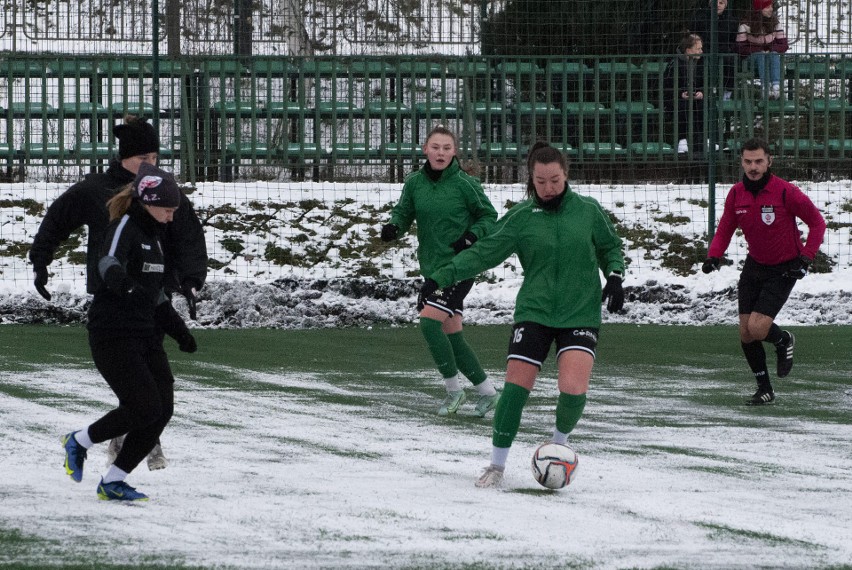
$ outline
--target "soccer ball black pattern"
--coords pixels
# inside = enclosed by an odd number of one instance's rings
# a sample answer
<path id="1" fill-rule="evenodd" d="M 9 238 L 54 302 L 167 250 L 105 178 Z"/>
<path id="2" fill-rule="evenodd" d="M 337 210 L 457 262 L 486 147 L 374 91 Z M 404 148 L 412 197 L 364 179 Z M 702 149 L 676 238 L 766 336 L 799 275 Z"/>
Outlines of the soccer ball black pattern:
<path id="1" fill-rule="evenodd" d="M 537 482 L 548 489 L 560 489 L 569 485 L 576 474 L 578 463 L 578 457 L 575 451 L 568 446 L 554 443 L 545 443 L 538 447 L 532 456 L 532 472 Z"/>

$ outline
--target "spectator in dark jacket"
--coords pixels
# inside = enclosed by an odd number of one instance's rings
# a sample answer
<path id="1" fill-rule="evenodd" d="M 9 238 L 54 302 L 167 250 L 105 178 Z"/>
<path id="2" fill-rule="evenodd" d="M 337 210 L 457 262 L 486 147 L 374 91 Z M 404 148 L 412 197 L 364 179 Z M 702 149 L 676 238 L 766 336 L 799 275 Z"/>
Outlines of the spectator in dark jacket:
<path id="1" fill-rule="evenodd" d="M 788 41 L 784 30 L 773 8 L 772 0 L 753 0 L 751 14 L 740 24 L 736 40 L 738 52 L 744 56 L 748 56 L 756 68 L 762 87 L 769 97 L 777 100 L 780 96 L 781 62 L 780 55 L 788 50 Z"/>
<path id="2" fill-rule="evenodd" d="M 665 79 L 668 109 L 677 114 L 678 153 L 703 152 L 705 139 L 704 118 L 704 72 L 702 60 L 703 41 L 697 34 L 686 34 L 682 40 L 678 51 L 679 55 L 667 70 Z"/>
<path id="3" fill-rule="evenodd" d="M 708 53 L 711 48 L 711 23 L 714 9 L 717 15 L 716 38 L 716 52 L 719 56 L 724 99 L 730 99 L 734 86 L 734 79 L 736 67 L 739 60 L 736 42 L 739 24 L 728 9 L 728 0 L 709 0 L 709 6 L 697 11 L 689 31 L 700 36 L 704 44 L 704 51 Z"/>
<path id="4" fill-rule="evenodd" d="M 48 268 L 58 247 L 75 231 L 85 225 L 88 230 L 87 261 L 87 291 L 93 294 L 96 290 L 97 265 L 104 236 L 109 220 L 107 201 L 133 181 L 142 164 L 157 164 L 160 146 L 159 138 L 152 125 L 134 116 L 127 116 L 123 124 L 116 125 L 112 132 L 119 141 L 118 158 L 112 160 L 105 173 L 90 173 L 84 180 L 73 185 L 52 203 L 40 225 L 29 254 L 34 270 L 36 291 L 49 301 L 51 296 L 46 287 L 48 282 Z M 175 213 L 174 220 L 160 228 L 165 255 L 164 287 L 168 296 L 177 290 L 186 295 L 191 314 L 194 319 L 195 296 L 206 280 L 207 264 L 206 243 L 202 226 L 187 197 L 180 193 L 181 207 Z M 148 461 L 149 469 L 163 469 L 167 462 L 158 443 Z M 108 451 L 108 463 L 112 463 L 120 449 L 121 439 L 112 442 Z"/>

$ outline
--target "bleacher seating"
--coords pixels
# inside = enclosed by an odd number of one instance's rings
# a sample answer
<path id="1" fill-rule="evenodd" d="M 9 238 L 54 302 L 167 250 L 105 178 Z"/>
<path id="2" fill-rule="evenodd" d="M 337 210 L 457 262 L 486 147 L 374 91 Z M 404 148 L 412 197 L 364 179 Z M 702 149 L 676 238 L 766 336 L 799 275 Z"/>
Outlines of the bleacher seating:
<path id="1" fill-rule="evenodd" d="M 672 113 L 665 108 L 664 76 L 670 57 L 445 58 L 442 62 L 424 59 L 323 57 L 313 58 L 163 58 L 156 67 L 161 89 L 158 100 L 151 98 L 155 65 L 149 58 L 38 57 L 21 54 L 0 61 L 0 79 L 7 79 L 0 91 L 0 163 L 103 163 L 115 150 L 110 145 L 110 127 L 129 112 L 158 120 L 169 151 L 162 154 L 176 160 L 195 159 L 231 178 L 245 165 L 268 165 L 311 170 L 315 175 L 334 176 L 338 165 L 357 165 L 359 161 L 413 165 L 422 159 L 422 137 L 438 122 L 455 130 L 468 152 L 493 165 L 522 166 L 528 148 L 537 138 L 555 141 L 575 160 L 583 162 L 678 163 Z M 732 100 L 709 98 L 704 103 L 719 113 L 717 140 L 734 142 L 723 148 L 736 149 L 736 141 L 754 135 L 769 135 L 785 156 L 839 160 L 850 155 L 852 58 L 788 54 L 784 57 L 786 86 L 780 99 L 769 99 L 755 86 L 753 71 L 741 68 Z M 735 161 L 734 152 L 721 150 L 720 158 Z"/>

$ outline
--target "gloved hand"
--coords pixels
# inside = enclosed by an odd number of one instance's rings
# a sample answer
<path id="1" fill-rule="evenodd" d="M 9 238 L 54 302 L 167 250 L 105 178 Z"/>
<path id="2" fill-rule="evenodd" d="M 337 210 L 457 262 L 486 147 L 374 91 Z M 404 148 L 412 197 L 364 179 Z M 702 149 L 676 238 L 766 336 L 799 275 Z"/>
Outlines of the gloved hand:
<path id="1" fill-rule="evenodd" d="M 121 281 L 119 291 L 120 294 L 128 298 L 143 293 L 144 287 L 140 284 L 128 276 L 124 276 L 126 277 Z"/>
<path id="2" fill-rule="evenodd" d="M 469 231 L 465 232 L 463 236 L 451 244 L 451 246 L 456 254 L 472 246 L 478 239 L 476 235 Z"/>
<path id="3" fill-rule="evenodd" d="M 799 256 L 797 259 L 790 263 L 790 267 L 783 275 L 788 278 L 799 279 L 805 278 L 813 261 L 804 256 Z"/>
<path id="4" fill-rule="evenodd" d="M 190 280 L 185 280 L 181 286 L 181 291 L 187 302 L 189 315 L 192 320 L 197 320 L 197 291 L 195 283 Z"/>
<path id="5" fill-rule="evenodd" d="M 41 265 L 35 265 L 33 269 L 34 273 L 34 284 L 37 291 L 44 299 L 50 301 L 52 296 L 46 289 L 46 285 L 48 281 L 48 275 L 47 266 Z"/>
<path id="6" fill-rule="evenodd" d="M 420 291 L 418 298 L 417 309 L 418 312 L 424 308 L 426 299 L 435 293 L 439 288 L 438 283 L 432 279 L 428 278 L 425 279 Z"/>
<path id="7" fill-rule="evenodd" d="M 195 339 L 192 334 L 187 331 L 179 336 L 176 340 L 178 343 L 180 351 L 188 353 L 192 353 L 196 352 L 197 348 L 197 344 Z"/>
<path id="8" fill-rule="evenodd" d="M 381 240 L 384 242 L 389 242 L 397 239 L 399 232 L 399 227 L 394 224 L 387 224 L 382 227 L 381 234 Z"/>
<path id="9" fill-rule="evenodd" d="M 704 262 L 702 266 L 702 273 L 708 274 L 712 272 L 720 269 L 721 263 L 721 259 L 716 257 L 708 257 Z"/>
<path id="10" fill-rule="evenodd" d="M 611 273 L 608 278 L 602 294 L 602 302 L 607 301 L 607 309 L 611 314 L 619 311 L 623 308 L 624 302 L 624 293 L 622 283 L 622 276 L 618 273 Z"/>

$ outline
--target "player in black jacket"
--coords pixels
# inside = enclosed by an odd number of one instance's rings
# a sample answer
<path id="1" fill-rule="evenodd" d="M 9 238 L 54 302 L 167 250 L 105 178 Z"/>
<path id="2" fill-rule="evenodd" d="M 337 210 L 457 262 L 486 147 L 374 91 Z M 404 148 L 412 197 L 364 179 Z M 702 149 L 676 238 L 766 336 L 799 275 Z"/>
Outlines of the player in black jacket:
<path id="1" fill-rule="evenodd" d="M 87 264 L 87 292 L 95 293 L 98 257 L 109 218 L 106 204 L 118 191 L 132 182 L 142 164 L 156 164 L 160 146 L 159 139 L 152 125 L 134 116 L 127 116 L 124 124 L 116 125 L 112 131 L 119 141 L 118 158 L 112 160 L 105 173 L 90 173 L 84 180 L 73 185 L 52 203 L 40 225 L 29 254 L 34 270 L 36 290 L 48 301 L 52 298 L 46 287 L 48 282 L 48 268 L 58 247 L 75 231 L 85 225 L 88 229 Z M 203 229 L 188 199 L 181 194 L 181 206 L 175 213 L 174 220 L 163 227 L 163 245 L 165 249 L 165 289 L 168 296 L 177 290 L 186 296 L 190 307 L 190 316 L 194 318 L 195 296 L 206 280 L 207 264 L 206 244 Z M 165 468 L 167 462 L 158 444 L 149 458 L 148 464 L 151 469 Z M 110 446 L 108 454 L 111 463 L 122 443 L 118 440 Z"/>
<path id="2" fill-rule="evenodd" d="M 174 402 L 174 381 L 159 331 L 163 331 L 177 341 L 182 352 L 196 351 L 196 342 L 183 321 L 173 308 L 164 291 L 165 256 L 161 242 L 161 225 L 171 222 L 181 203 L 182 194 L 172 175 L 143 162 L 133 183 L 108 202 L 110 221 L 103 237 L 95 278 L 88 283 L 96 289 L 88 314 L 89 341 L 94 363 L 120 401 L 118 406 L 84 429 L 63 436 L 66 472 L 74 481 L 81 482 L 87 450 L 95 444 L 126 434 L 124 443 L 115 461 L 101 480 L 96 491 L 102 500 L 148 500 L 146 496 L 125 483 L 125 478 L 149 454 L 172 415 Z"/>

